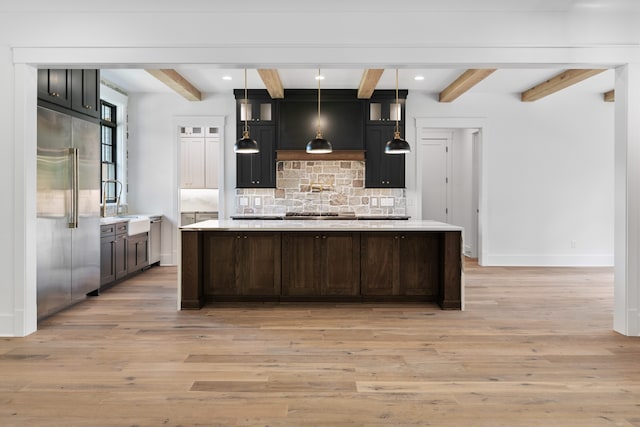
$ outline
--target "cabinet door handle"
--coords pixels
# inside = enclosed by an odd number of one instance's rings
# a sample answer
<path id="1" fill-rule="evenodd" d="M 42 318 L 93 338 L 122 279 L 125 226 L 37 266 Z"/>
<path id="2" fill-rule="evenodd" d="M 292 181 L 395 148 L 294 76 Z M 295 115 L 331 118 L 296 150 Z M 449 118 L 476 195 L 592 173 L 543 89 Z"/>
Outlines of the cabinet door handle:
<path id="1" fill-rule="evenodd" d="M 395 238 L 396 240 L 400 237 L 398 236 L 394 236 L 394 240 Z"/>
<path id="2" fill-rule="evenodd" d="M 401 239 L 405 239 L 405 238 L 404 234 L 402 237 L 401 235 Z"/>
<path id="3" fill-rule="evenodd" d="M 317 236 L 316 234 L 315 239 L 319 239 L 320 236 Z"/>
<path id="4" fill-rule="evenodd" d="M 325 236 L 322 236 L 322 239 L 326 239 L 327 238 L 326 234 Z"/>
<path id="5" fill-rule="evenodd" d="M 242 237 L 239 235 L 237 235 L 237 239 L 240 239 Z"/>
<path id="6" fill-rule="evenodd" d="M 90 105 L 84 105 L 84 108 L 87 109 L 91 110 L 92 108 L 92 106 Z"/>
<path id="7" fill-rule="evenodd" d="M 59 94 L 54 92 L 50 92 L 50 96 L 58 97 L 60 96 Z"/>
<path id="8" fill-rule="evenodd" d="M 242 237 L 245 239 L 247 239 L 248 236 L 246 235 Z"/>

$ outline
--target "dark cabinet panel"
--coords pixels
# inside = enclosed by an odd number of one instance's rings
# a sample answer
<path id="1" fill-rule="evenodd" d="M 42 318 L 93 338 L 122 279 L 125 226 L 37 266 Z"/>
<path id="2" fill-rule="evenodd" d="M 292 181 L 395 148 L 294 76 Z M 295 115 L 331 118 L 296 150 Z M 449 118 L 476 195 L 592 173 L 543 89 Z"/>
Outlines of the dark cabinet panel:
<path id="1" fill-rule="evenodd" d="M 323 234 L 320 239 L 321 245 L 320 268 L 323 295 L 330 296 L 355 296 L 360 294 L 360 233 L 346 233 L 332 232 Z"/>
<path id="2" fill-rule="evenodd" d="M 362 262 L 361 287 L 363 295 L 374 296 L 413 296 L 436 297 L 439 291 L 438 287 L 441 282 L 441 262 L 440 257 L 442 241 L 442 235 L 438 233 L 403 233 L 387 232 L 377 233 L 362 233 L 361 239 L 362 249 Z"/>
<path id="3" fill-rule="evenodd" d="M 331 142 L 334 150 L 364 150 L 364 103 L 354 97 L 354 99 L 321 101 L 321 130 L 324 138 Z M 304 150 L 308 142 L 316 137 L 318 113 L 317 94 L 313 93 L 310 99 L 294 100 L 285 99 L 281 101 L 279 109 L 280 114 L 277 149 L 282 150 Z"/>
<path id="4" fill-rule="evenodd" d="M 250 128 L 250 137 L 257 141 L 260 149 L 260 153 L 248 154 L 236 154 L 237 164 L 237 177 L 236 184 L 238 188 L 274 188 L 276 184 L 275 140 L 275 126 L 264 126 L 254 126 Z M 243 126 L 238 126 L 238 139 L 242 137 Z"/>
<path id="5" fill-rule="evenodd" d="M 283 261 L 282 280 L 282 294 L 285 296 L 317 296 L 321 294 L 320 289 L 320 281 L 316 274 L 317 266 L 316 260 L 319 235 L 315 233 L 283 233 L 282 253 Z"/>
<path id="6" fill-rule="evenodd" d="M 100 79 L 99 70 L 95 69 L 78 69 L 76 70 L 71 70 L 71 108 L 80 113 L 96 118 L 100 118 Z"/>
<path id="7" fill-rule="evenodd" d="M 239 252 L 239 248 L 236 242 L 239 234 L 231 232 L 227 233 L 222 232 L 218 233 L 207 233 L 203 235 L 203 260 L 204 294 L 217 296 L 222 295 L 236 295 L 240 292 L 237 286 L 238 277 L 236 275 Z"/>
<path id="8" fill-rule="evenodd" d="M 387 141 L 393 139 L 395 126 L 387 124 L 386 125 L 368 125 L 366 128 L 366 157 L 365 180 L 365 186 L 369 188 L 405 188 L 405 154 L 385 154 L 384 149 Z"/>
<path id="9" fill-rule="evenodd" d="M 241 251 L 241 259 L 245 260 L 252 267 L 247 269 L 245 265 L 238 265 L 240 281 L 239 280 L 240 294 L 246 296 L 275 296 L 280 294 L 281 272 L 281 233 L 246 233 L 241 236 Z"/>
<path id="10" fill-rule="evenodd" d="M 71 70 L 63 69 L 38 69 L 38 98 L 56 105 L 67 108 L 71 108 Z"/>
<path id="11" fill-rule="evenodd" d="M 400 294 L 407 296 L 431 296 L 435 298 L 438 294 L 438 286 L 441 281 L 441 275 L 439 255 L 441 249 L 442 239 L 442 235 L 434 233 L 425 233 L 415 234 L 403 233 L 399 235 L 398 243 L 399 259 L 399 271 L 398 271 Z"/>
<path id="12" fill-rule="evenodd" d="M 115 235 L 105 237 L 101 237 L 100 256 L 101 265 L 100 270 L 101 274 L 100 285 L 103 286 L 114 281 L 116 277 L 115 266 Z"/>
<path id="13" fill-rule="evenodd" d="M 128 268 L 128 236 L 125 234 L 121 234 L 116 236 L 115 243 L 115 266 L 116 280 L 126 277 L 129 271 Z"/>
<path id="14" fill-rule="evenodd" d="M 212 296 L 276 296 L 280 294 L 281 268 L 281 233 L 260 232 L 244 233 L 228 232 L 230 233 L 206 233 L 203 237 L 203 260 L 204 294 Z"/>
<path id="15" fill-rule="evenodd" d="M 361 291 L 364 296 L 376 296 L 399 295 L 398 281 L 395 277 L 396 272 L 394 267 L 397 262 L 396 258 L 397 254 L 394 242 L 396 237 L 393 233 L 385 232 L 377 232 L 373 233 L 362 233 L 361 238 L 361 253 L 362 257 L 361 266 Z"/>
<path id="16" fill-rule="evenodd" d="M 141 233 L 133 236 L 129 236 L 127 242 L 127 261 L 128 273 L 132 273 L 142 269 L 148 265 L 148 233 Z"/>
<path id="17" fill-rule="evenodd" d="M 360 265 L 360 249 L 359 233 L 343 232 L 312 232 L 308 233 L 283 233 L 283 277 L 282 292 L 283 296 L 300 296 L 305 297 L 330 296 L 355 296 L 359 295 Z"/>

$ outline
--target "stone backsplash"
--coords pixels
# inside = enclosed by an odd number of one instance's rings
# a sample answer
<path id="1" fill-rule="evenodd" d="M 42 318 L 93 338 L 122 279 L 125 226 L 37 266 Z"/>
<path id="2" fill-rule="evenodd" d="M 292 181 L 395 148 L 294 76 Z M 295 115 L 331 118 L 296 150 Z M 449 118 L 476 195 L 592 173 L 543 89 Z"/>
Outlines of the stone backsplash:
<path id="1" fill-rule="evenodd" d="M 365 161 L 278 161 L 277 166 L 276 189 L 236 189 L 236 214 L 283 215 L 288 212 L 333 212 L 338 213 L 353 212 L 359 215 L 406 215 L 406 198 L 404 189 L 392 189 L 364 188 Z"/>

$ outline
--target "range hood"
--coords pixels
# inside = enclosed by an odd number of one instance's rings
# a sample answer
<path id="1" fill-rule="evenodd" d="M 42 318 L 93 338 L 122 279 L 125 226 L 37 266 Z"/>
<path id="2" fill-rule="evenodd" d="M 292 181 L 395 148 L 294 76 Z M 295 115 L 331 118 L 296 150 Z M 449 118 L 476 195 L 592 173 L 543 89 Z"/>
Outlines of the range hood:
<path id="1" fill-rule="evenodd" d="M 365 161 L 365 150 L 334 150 L 333 152 L 321 154 L 308 153 L 304 150 L 276 150 L 276 161 L 336 161 L 340 160 L 351 161 Z"/>

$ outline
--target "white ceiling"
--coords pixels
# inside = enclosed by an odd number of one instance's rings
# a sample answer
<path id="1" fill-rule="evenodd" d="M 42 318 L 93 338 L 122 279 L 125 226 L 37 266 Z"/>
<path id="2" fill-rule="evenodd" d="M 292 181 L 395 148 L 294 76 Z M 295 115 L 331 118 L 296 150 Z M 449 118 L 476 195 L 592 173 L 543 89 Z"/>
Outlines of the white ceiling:
<path id="1" fill-rule="evenodd" d="M 393 10 L 401 6 L 406 10 L 428 11 L 484 12 L 495 11 L 536 12 L 547 11 L 565 13 L 585 11 L 604 13 L 615 11 L 629 16 L 640 12 L 640 0 L 414 0 L 397 0 L 393 3 L 386 0 L 369 0 L 368 6 L 376 10 Z M 540 67 L 533 69 L 500 69 L 471 89 L 472 93 L 500 93 L 517 94 L 551 78 L 565 70 Z M 244 86 L 242 65 L 234 64 L 225 69 L 213 64 L 183 65 L 175 67 L 185 78 L 203 93 L 225 93 Z M 434 69 L 399 69 L 399 88 L 438 94 L 466 69 Z M 102 73 L 102 78 L 118 86 L 128 93 L 173 93 L 172 90 L 141 69 L 104 69 Z M 342 68 L 322 69 L 325 78 L 321 84 L 323 89 L 357 89 L 364 69 Z M 316 69 L 312 68 L 304 69 L 278 68 L 284 89 L 317 88 Z M 614 71 L 610 70 L 569 88 L 565 91 L 604 92 L 614 88 Z M 298 7 L 310 11 L 352 8 L 359 9 L 362 5 L 342 0 L 326 0 L 318 3 L 300 2 Z M 261 0 L 247 0 L 248 10 L 262 11 L 267 10 L 271 13 L 279 13 L 291 7 L 291 2 L 280 0 L 265 2 Z M 170 11 L 183 5 L 169 0 L 141 0 L 138 7 L 142 10 L 151 2 L 158 11 Z M 193 0 L 189 3 L 190 9 L 224 11 L 228 2 L 209 2 L 205 0 Z M 386 69 L 378 85 L 377 89 L 395 89 L 395 70 Z M 247 85 L 249 89 L 263 89 L 264 85 L 255 69 L 249 69 Z M 418 75 L 425 77 L 421 82 L 413 79 Z M 223 76 L 229 76 L 232 80 L 223 80 Z M 375 63 L 369 68 L 376 68 Z"/>
<path id="2" fill-rule="evenodd" d="M 545 81 L 563 71 L 563 69 L 499 69 L 474 87 L 469 92 L 486 93 L 517 94 Z M 178 67 L 178 72 L 203 93 L 225 93 L 244 87 L 243 69 L 198 68 Z M 465 69 L 399 69 L 399 88 L 430 93 L 439 93 L 460 75 Z M 129 93 L 174 93 L 171 89 L 142 69 L 104 69 L 101 77 Z M 320 72 L 325 78 L 321 83 L 322 89 L 357 89 L 363 73 L 363 69 L 325 69 Z M 317 69 L 285 69 L 278 69 L 284 89 L 312 89 L 317 87 Z M 599 93 L 614 89 L 614 70 L 609 70 L 564 90 Z M 386 69 L 377 86 L 378 89 L 395 89 L 395 70 Z M 251 69 L 247 71 L 247 88 L 252 89 L 265 89 L 264 85 L 256 70 Z M 416 75 L 424 76 L 424 80 L 420 81 L 413 80 Z M 224 76 L 230 76 L 232 80 L 223 80 Z"/>

